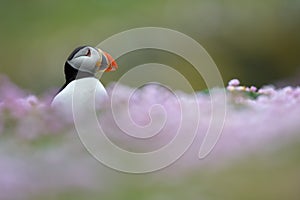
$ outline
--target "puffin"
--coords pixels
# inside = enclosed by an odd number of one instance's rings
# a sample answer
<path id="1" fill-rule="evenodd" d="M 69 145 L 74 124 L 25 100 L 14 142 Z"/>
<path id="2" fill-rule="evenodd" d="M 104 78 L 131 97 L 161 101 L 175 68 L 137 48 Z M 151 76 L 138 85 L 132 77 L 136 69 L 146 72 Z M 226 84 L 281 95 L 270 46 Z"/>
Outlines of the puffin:
<path id="1" fill-rule="evenodd" d="M 108 98 L 106 91 L 103 85 L 97 77 L 98 72 L 106 72 L 115 71 L 118 67 L 116 62 L 111 55 L 106 52 L 94 47 L 90 46 L 80 46 L 73 50 L 73 51 L 68 57 L 66 61 L 64 66 L 65 82 L 54 97 L 51 103 L 51 107 L 57 112 L 65 119 L 72 119 L 73 115 L 73 108 L 74 98 L 76 98 L 76 106 L 84 110 L 87 104 L 91 104 L 92 99 L 95 102 L 96 108 L 101 107 L 101 102 Z"/>

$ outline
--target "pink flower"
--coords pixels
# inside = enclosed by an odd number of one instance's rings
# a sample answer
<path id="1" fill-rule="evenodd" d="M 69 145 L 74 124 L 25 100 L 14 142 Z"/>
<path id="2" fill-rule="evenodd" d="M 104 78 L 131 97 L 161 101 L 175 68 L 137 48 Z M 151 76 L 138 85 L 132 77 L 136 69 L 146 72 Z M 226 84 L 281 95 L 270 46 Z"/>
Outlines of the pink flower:
<path id="1" fill-rule="evenodd" d="M 228 86 L 239 86 L 240 85 L 240 81 L 237 79 L 233 79 L 229 81 Z"/>
<path id="2" fill-rule="evenodd" d="M 254 86 L 251 86 L 250 89 L 251 92 L 256 92 L 257 90 L 258 89 Z"/>
<path id="3" fill-rule="evenodd" d="M 13 100 L 17 98 L 20 98 L 26 96 L 26 92 L 25 92 L 10 81 L 7 77 L 0 75 L 0 101 L 8 100 L 7 101 Z"/>
<path id="4" fill-rule="evenodd" d="M 0 102 L 0 137 L 4 129 L 4 112 L 3 114 L 4 110 L 4 103 L 2 102 Z"/>
<path id="5" fill-rule="evenodd" d="M 269 86 L 265 86 L 267 87 L 264 87 L 258 90 L 259 95 L 260 94 L 269 95 L 274 95 L 276 92 L 274 88 L 275 87 Z"/>

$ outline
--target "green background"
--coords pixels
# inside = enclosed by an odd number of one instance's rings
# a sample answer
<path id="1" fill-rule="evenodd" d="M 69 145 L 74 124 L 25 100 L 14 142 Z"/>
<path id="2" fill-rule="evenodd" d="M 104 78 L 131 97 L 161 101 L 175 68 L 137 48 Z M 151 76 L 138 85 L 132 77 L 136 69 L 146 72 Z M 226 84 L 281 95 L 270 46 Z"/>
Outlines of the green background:
<path id="1" fill-rule="evenodd" d="M 67 0 L 63 1 L 55 0 L 1 0 L 0 15 L 1 73 L 6 74 L 21 87 L 38 94 L 49 88 L 56 88 L 61 86 L 64 80 L 62 69 L 65 61 L 70 52 L 76 47 L 85 44 L 96 46 L 99 43 L 112 35 L 132 28 L 148 26 L 155 26 L 173 29 L 187 34 L 204 46 L 216 63 L 221 73 L 225 83 L 232 78 L 239 78 L 243 84 L 253 84 L 257 86 L 276 83 L 279 81 L 288 79 L 298 73 L 300 48 L 300 0 L 267 0 L 263 1 L 255 0 L 229 0 L 225 1 L 217 0 L 155 0 L 149 1 L 127 0 L 120 1 L 106 0 L 89 0 L 81 1 Z M 159 51 L 138 51 L 122 57 L 118 61 L 121 71 L 104 75 L 103 80 L 105 85 L 112 81 L 117 81 L 122 74 L 135 65 L 148 62 L 158 62 L 167 64 L 177 69 L 186 76 L 197 90 L 205 87 L 200 77 L 193 77 L 194 72 L 190 66 L 178 58 Z M 282 85 L 292 84 L 288 81 Z"/>

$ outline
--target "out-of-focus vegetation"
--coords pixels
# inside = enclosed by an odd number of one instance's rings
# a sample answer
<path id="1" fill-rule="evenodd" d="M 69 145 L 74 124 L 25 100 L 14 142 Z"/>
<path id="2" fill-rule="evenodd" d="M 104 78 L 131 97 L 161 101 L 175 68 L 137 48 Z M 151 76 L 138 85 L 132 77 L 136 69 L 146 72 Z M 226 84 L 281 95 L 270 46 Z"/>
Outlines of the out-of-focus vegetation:
<path id="1" fill-rule="evenodd" d="M 201 115 L 199 119 L 192 110 L 196 107 L 191 107 L 194 97 L 181 92 L 179 100 L 168 91 L 155 84 L 149 85 L 133 94 L 131 88 L 124 86 L 108 88 L 108 94 L 114 93 L 116 101 L 113 114 L 108 108 L 111 104 L 105 104 L 98 121 L 110 141 L 124 150 L 140 153 L 161 149 L 179 134 L 192 133 L 194 120 L 199 124 L 194 142 L 178 160 L 165 168 L 152 173 L 138 174 L 129 174 L 116 171 L 101 164 L 89 153 L 80 139 L 88 130 L 78 137 L 72 123 L 69 123 L 56 112 L 44 104 L 50 100 L 49 93 L 40 99 L 33 95 L 27 96 L 24 91 L 4 77 L 0 77 L 0 99 L 4 100 L 0 105 L 0 200 L 37 200 L 41 199 L 50 200 L 114 199 L 135 200 L 183 200 L 205 199 L 218 200 L 262 199 L 267 200 L 299 200 L 300 170 L 300 139 L 299 135 L 300 97 L 300 87 L 296 88 L 289 87 L 274 90 L 271 86 L 259 89 L 240 86 L 239 80 L 231 80 L 227 88 L 227 112 L 221 136 L 216 145 L 208 156 L 199 160 L 197 156 L 207 129 L 212 126 L 211 119 L 211 98 L 205 93 L 199 93 L 196 99 Z M 154 137 L 141 139 L 130 137 L 124 132 L 144 135 L 150 131 L 136 131 L 129 124 L 128 117 L 141 126 L 149 123 L 149 109 L 158 104 L 165 109 L 163 115 L 168 117 L 164 126 Z M 161 125 L 161 114 L 152 112 L 151 117 L 151 130 L 157 130 Z M 220 98 L 221 89 L 210 89 L 210 93 Z M 130 163 L 142 166 L 139 160 Z M 173 150 L 181 146 L 180 141 Z M 134 101 L 126 104 L 129 99 Z M 167 158 L 162 155 L 161 160 Z M 186 112 L 190 115 L 181 115 Z M 110 152 L 104 149 L 103 153 Z M 182 127 L 187 127 L 181 132 Z M 89 123 L 90 118 L 85 122 Z"/>
<path id="2" fill-rule="evenodd" d="M 1 0 L 0 15 L 1 73 L 6 73 L 19 85 L 32 91 L 41 92 L 48 88 L 61 86 L 63 80 L 62 67 L 67 56 L 75 47 L 84 44 L 96 45 L 103 40 L 116 33 L 137 27 L 150 26 L 159 26 L 174 29 L 189 35 L 203 45 L 210 54 L 218 66 L 225 81 L 238 76 L 247 84 L 254 84 L 258 85 L 267 84 L 293 76 L 299 66 L 300 38 L 300 0 L 268 0 L 264 1 L 254 0 L 239 1 L 235 0 L 222 1 L 200 0 L 157 0 L 149 1 L 127 0 L 120 1 L 98 0 L 75 1 L 71 0 L 60 1 L 56 0 Z M 189 78 L 195 88 L 200 89 L 204 87 L 199 78 L 193 76 L 193 70 L 186 62 L 160 51 L 142 51 L 129 54 L 119 59 L 119 64 L 122 69 L 119 73 L 105 74 L 102 81 L 106 84 L 111 81 L 115 81 L 126 71 L 137 64 L 148 62 L 158 62 L 170 65 L 178 69 Z"/>

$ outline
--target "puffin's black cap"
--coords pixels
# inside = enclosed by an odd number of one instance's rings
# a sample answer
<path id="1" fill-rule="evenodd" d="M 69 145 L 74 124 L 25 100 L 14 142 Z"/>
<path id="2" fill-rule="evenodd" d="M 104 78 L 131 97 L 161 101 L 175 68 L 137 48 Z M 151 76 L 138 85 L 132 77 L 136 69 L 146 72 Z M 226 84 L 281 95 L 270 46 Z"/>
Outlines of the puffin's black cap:
<path id="1" fill-rule="evenodd" d="M 81 46 L 76 48 L 69 56 L 67 59 L 69 62 L 72 58 L 73 60 L 74 55 L 80 51 L 82 49 L 88 46 L 86 44 L 85 46 Z"/>
<path id="2" fill-rule="evenodd" d="M 66 61 L 64 67 L 65 80 L 66 82 L 64 84 L 57 93 L 57 94 L 63 90 L 69 83 L 76 79 L 78 79 L 88 77 L 93 77 L 94 75 L 90 73 L 84 72 L 79 72 L 79 70 L 74 68 L 70 65 L 68 61 L 72 60 L 74 58 L 75 54 L 79 52 L 82 49 L 88 46 L 86 45 L 84 46 L 80 46 L 73 50 L 73 51 L 69 56 Z"/>

